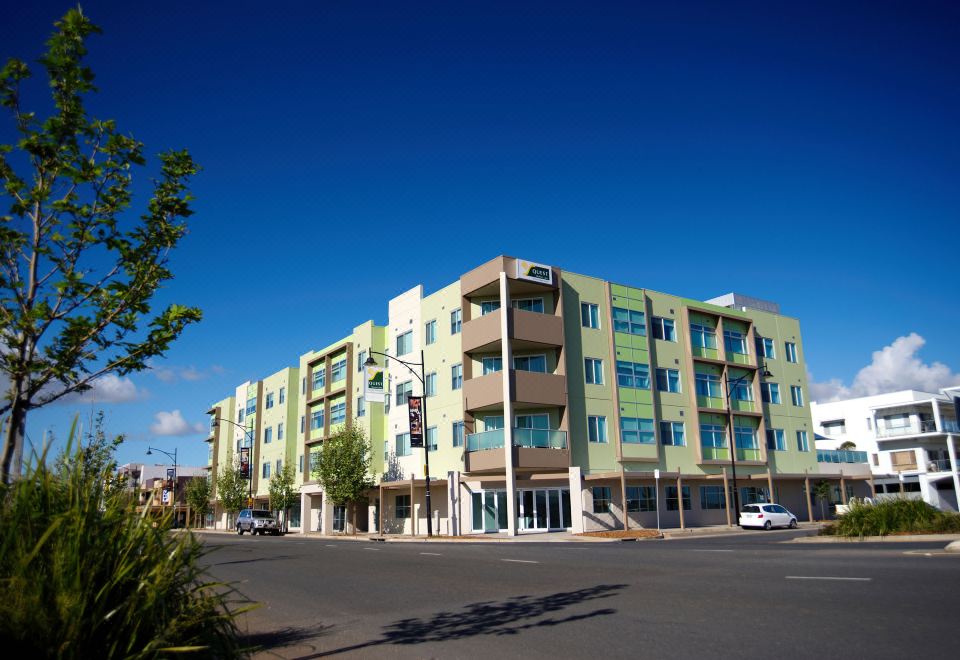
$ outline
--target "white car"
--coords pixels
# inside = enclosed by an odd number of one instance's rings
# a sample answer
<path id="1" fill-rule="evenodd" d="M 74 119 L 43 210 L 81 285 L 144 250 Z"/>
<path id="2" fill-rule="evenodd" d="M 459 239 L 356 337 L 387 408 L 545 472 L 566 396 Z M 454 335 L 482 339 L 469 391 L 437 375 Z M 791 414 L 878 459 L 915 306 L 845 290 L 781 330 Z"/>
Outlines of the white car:
<path id="1" fill-rule="evenodd" d="M 788 527 L 793 529 L 797 527 L 797 517 L 781 505 L 766 503 L 743 505 L 738 524 L 743 528 L 752 527 L 761 528 L 769 530 L 774 527 Z"/>

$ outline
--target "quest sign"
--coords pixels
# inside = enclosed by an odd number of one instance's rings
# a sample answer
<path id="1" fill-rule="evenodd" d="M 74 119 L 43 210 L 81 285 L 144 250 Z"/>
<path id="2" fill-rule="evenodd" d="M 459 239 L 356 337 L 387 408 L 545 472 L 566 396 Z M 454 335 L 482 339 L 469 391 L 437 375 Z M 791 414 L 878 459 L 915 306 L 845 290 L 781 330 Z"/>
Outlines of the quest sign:
<path id="1" fill-rule="evenodd" d="M 552 270 L 550 266 L 533 262 L 517 259 L 516 262 L 517 273 L 516 275 L 517 279 L 522 279 L 532 281 L 543 284 L 553 285 Z"/>

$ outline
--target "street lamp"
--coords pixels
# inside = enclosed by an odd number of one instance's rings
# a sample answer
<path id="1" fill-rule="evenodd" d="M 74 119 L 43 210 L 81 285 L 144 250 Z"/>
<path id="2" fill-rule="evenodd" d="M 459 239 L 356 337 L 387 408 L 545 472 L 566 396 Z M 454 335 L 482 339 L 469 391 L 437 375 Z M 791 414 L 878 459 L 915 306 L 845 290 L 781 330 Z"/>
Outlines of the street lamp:
<path id="1" fill-rule="evenodd" d="M 242 430 L 249 440 L 249 446 L 251 453 L 248 459 L 248 472 L 247 477 L 249 482 L 248 495 L 248 504 L 249 508 L 253 509 L 252 500 L 252 477 L 254 465 L 252 465 L 253 433 L 253 429 L 241 425 L 228 419 L 218 417 L 214 417 L 213 420 L 212 428 L 217 428 L 220 421 L 226 422 Z"/>
<path id="2" fill-rule="evenodd" d="M 371 350 L 370 355 L 364 363 L 365 367 L 374 367 L 378 365 L 372 356 L 375 354 L 393 360 L 405 366 L 409 372 L 419 379 L 422 385 L 423 398 L 421 411 L 422 415 L 422 426 L 424 435 L 426 500 L 427 516 L 427 534 L 428 538 L 432 537 L 432 519 L 431 496 L 429 464 L 429 444 L 426 403 L 427 391 L 425 380 L 425 363 L 424 354 L 421 349 L 421 362 L 419 363 L 405 361 L 385 353 Z M 419 374 L 411 367 L 420 366 Z M 411 513 L 414 505 L 411 501 Z"/>
<path id="3" fill-rule="evenodd" d="M 172 454 L 164 450 L 157 448 L 148 447 L 146 455 L 150 456 L 154 450 L 164 454 L 173 461 L 174 472 L 173 487 L 171 497 L 171 502 L 175 512 L 176 509 L 176 493 L 178 474 L 177 450 L 175 447 Z"/>
<path id="4" fill-rule="evenodd" d="M 732 390 L 731 385 L 737 386 L 749 377 L 752 381 L 752 376 L 749 372 L 731 381 L 725 371 L 726 395 L 726 399 L 728 418 L 728 431 L 730 446 L 730 456 L 733 486 L 733 512 L 735 516 L 739 517 L 739 507 L 738 492 L 736 470 L 736 451 L 734 431 L 733 427 L 734 423 L 733 414 L 731 403 Z M 761 365 L 760 378 L 766 378 L 771 377 L 772 373 L 767 369 L 765 365 Z"/>

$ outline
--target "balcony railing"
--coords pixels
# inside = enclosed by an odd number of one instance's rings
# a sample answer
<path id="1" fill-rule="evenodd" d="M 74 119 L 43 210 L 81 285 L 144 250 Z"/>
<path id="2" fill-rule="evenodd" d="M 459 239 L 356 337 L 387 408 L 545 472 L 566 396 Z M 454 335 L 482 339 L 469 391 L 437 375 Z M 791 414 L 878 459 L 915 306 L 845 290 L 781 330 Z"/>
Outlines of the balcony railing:
<path id="1" fill-rule="evenodd" d="M 916 435 L 926 433 L 934 433 L 938 431 L 934 420 L 925 420 L 917 424 L 911 424 L 906 426 L 896 427 L 879 428 L 878 437 L 894 437 L 912 435 Z"/>
<path id="2" fill-rule="evenodd" d="M 847 450 L 839 450 L 817 449 L 817 461 L 820 463 L 868 463 L 868 458 L 867 452 Z"/>
<path id="3" fill-rule="evenodd" d="M 513 428 L 513 445 L 517 447 L 534 448 L 567 449 L 566 435 L 565 431 L 546 429 Z M 467 435 L 467 452 L 504 448 L 504 429 L 495 429 Z"/>
<path id="4" fill-rule="evenodd" d="M 928 471 L 935 472 L 952 471 L 951 463 L 949 458 L 945 458 L 943 459 L 938 459 L 930 460 L 928 464 Z"/>

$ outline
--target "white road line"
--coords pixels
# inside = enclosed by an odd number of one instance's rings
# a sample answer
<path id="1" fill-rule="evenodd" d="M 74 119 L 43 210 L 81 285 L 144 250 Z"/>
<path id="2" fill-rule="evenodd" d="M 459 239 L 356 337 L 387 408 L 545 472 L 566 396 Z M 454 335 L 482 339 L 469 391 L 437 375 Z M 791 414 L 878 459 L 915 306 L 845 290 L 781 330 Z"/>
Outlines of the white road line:
<path id="1" fill-rule="evenodd" d="M 520 563 L 524 563 L 537 564 L 541 562 L 537 561 L 530 560 L 508 559 L 502 559 L 500 560 L 505 562 Z"/>
<path id="2" fill-rule="evenodd" d="M 325 547 L 338 547 L 334 544 L 326 544 Z"/>
<path id="3" fill-rule="evenodd" d="M 689 551 L 696 552 L 710 552 L 731 553 L 735 551 L 731 549 L 692 549 Z"/>
<path id="4" fill-rule="evenodd" d="M 362 548 L 365 550 L 375 551 L 379 551 L 380 550 L 379 548 L 367 547 Z"/>
<path id="5" fill-rule="evenodd" d="M 575 548 L 560 548 L 564 550 L 568 550 L 579 551 L 588 550 L 588 548 L 577 547 Z"/>
<path id="6" fill-rule="evenodd" d="M 804 580 L 818 580 L 841 581 L 871 581 L 873 578 L 859 577 L 844 577 L 822 576 L 785 576 L 785 579 Z"/>
<path id="7" fill-rule="evenodd" d="M 422 555 L 437 556 L 442 556 L 442 554 L 440 553 L 426 552 L 421 552 L 418 554 Z"/>

